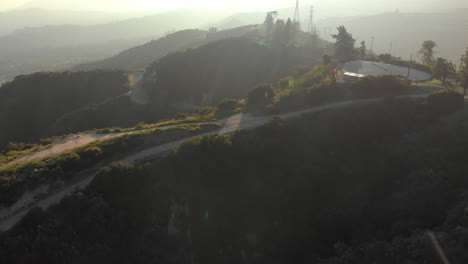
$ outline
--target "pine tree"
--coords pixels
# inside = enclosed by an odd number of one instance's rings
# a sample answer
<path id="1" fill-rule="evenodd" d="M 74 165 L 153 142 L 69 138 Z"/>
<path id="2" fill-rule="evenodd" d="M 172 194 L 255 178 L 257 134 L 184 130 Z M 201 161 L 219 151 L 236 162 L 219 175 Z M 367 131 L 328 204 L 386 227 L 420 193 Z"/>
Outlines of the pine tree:
<path id="1" fill-rule="evenodd" d="M 352 34 L 348 33 L 345 27 L 340 25 L 337 29 L 339 33 L 331 36 L 335 39 L 336 39 L 335 48 L 335 57 L 340 61 L 346 61 L 354 57 L 354 46 L 356 41 L 352 36 Z"/>
<path id="2" fill-rule="evenodd" d="M 284 45 L 288 45 L 293 42 L 293 32 L 294 30 L 292 22 L 290 19 L 288 19 L 284 27 L 283 34 L 283 43 Z"/>
<path id="3" fill-rule="evenodd" d="M 367 46 L 366 48 L 366 43 L 367 42 L 363 41 L 359 44 L 361 44 L 360 49 L 359 47 L 360 57 L 364 59 L 366 56 L 366 52 Z"/>
<path id="4" fill-rule="evenodd" d="M 279 45 L 280 47 L 283 43 L 283 33 L 285 25 L 284 21 L 279 19 L 278 19 L 275 24 L 272 36 L 272 41 L 274 45 Z"/>
<path id="5" fill-rule="evenodd" d="M 275 25 L 274 22 L 274 16 L 273 18 L 274 13 L 272 12 L 268 12 L 264 22 L 264 31 L 265 37 L 269 40 L 271 40 L 273 31 Z"/>
<path id="6" fill-rule="evenodd" d="M 432 65 L 434 61 L 434 53 L 435 53 L 434 49 L 437 45 L 436 42 L 435 42 L 431 40 L 427 40 L 425 41 L 424 41 L 421 48 L 418 53 L 422 63 L 428 65 Z"/>

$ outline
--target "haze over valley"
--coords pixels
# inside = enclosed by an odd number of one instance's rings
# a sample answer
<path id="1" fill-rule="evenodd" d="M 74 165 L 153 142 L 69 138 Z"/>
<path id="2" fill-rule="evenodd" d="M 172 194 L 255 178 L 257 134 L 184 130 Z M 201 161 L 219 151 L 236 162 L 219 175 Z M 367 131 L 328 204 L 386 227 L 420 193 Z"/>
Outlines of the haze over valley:
<path id="1" fill-rule="evenodd" d="M 171 1 L 125 0 L 1 0 L 0 5 L 0 264 L 68 263 L 179 264 L 241 263 L 272 264 L 303 263 L 331 264 L 418 263 L 468 263 L 468 136 L 468 2 L 464 0 L 265 0 L 251 1 L 177 0 Z"/>
<path id="2" fill-rule="evenodd" d="M 17 75 L 50 70 L 65 70 L 76 65 L 110 57 L 130 48 L 164 37 L 167 33 L 187 29 L 197 29 L 208 30 L 211 26 L 222 30 L 236 27 L 261 23 L 266 12 L 277 9 L 281 18 L 294 17 L 294 8 L 285 1 L 267 4 L 268 8 L 261 8 L 261 4 L 257 5 L 238 5 L 227 10 L 218 7 L 190 9 L 175 9 L 169 5 L 162 8 L 151 8 L 143 9 L 144 1 L 135 3 L 130 10 L 123 0 L 115 5 L 116 9 L 108 9 L 102 8 L 108 3 L 104 1 L 91 5 L 70 1 L 53 1 L 45 0 L 26 3 L 14 9 L 8 9 L 0 13 L 0 82 L 11 80 Z M 437 50 L 443 56 L 455 61 L 463 46 L 468 40 L 466 34 L 456 34 L 460 27 L 466 26 L 468 20 L 460 8 L 468 8 L 464 1 L 445 1 L 443 11 L 436 8 L 440 1 L 425 1 L 423 9 L 421 2 L 413 1 L 409 4 L 403 1 L 390 1 L 386 4 L 377 4 L 373 1 L 362 2 L 358 9 L 353 2 L 327 1 L 313 1 L 315 26 L 320 36 L 327 40 L 331 40 L 331 35 L 336 27 L 346 23 L 357 39 L 369 43 L 375 37 L 375 50 L 381 53 L 389 53 L 406 58 L 417 51 L 420 43 L 423 39 L 433 39 L 440 43 Z M 309 5 L 303 2 L 300 7 L 301 23 L 305 31 L 309 21 Z M 455 37 L 455 41 L 442 41 L 449 37 Z M 387 28 L 396 27 L 402 30 L 395 31 Z M 95 8 L 76 8 L 91 6 Z"/>

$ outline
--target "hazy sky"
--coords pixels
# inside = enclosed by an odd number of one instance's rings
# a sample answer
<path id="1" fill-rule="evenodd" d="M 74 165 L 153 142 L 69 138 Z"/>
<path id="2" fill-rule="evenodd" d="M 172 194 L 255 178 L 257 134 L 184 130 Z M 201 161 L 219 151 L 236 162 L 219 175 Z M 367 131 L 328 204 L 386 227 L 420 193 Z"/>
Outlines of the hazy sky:
<path id="1" fill-rule="evenodd" d="M 166 1 L 156 0 L 33 0 L 0 0 L 0 10 L 6 10 L 22 6 L 29 3 L 29 6 L 34 7 L 41 7 L 59 9 L 68 9 L 120 11 L 131 10 L 135 10 L 149 8 L 168 9 L 182 7 L 214 7 L 225 7 L 249 10 L 247 9 L 278 7 L 293 6 L 295 2 L 294 0 L 170 0 Z M 305 3 L 309 3 L 314 2 L 314 0 L 301 0 Z"/>
<path id="2" fill-rule="evenodd" d="M 295 5 L 296 0 L 165 0 L 61 0 L 0 0 L 0 11 L 20 7 L 71 10 L 88 10 L 113 12 L 136 11 L 143 11 L 164 10 L 183 7 L 212 8 L 224 8 L 232 12 L 245 11 L 251 11 L 255 9 L 262 9 L 262 11 L 279 8 L 290 7 Z M 367 13 L 373 13 L 393 11 L 397 9 L 401 11 L 422 11 L 428 9 L 435 11 L 446 8 L 451 8 L 468 7 L 468 0 L 300 0 L 301 7 L 304 7 L 312 4 L 317 7 L 318 13 L 323 15 L 328 12 L 334 15 L 353 15 Z"/>

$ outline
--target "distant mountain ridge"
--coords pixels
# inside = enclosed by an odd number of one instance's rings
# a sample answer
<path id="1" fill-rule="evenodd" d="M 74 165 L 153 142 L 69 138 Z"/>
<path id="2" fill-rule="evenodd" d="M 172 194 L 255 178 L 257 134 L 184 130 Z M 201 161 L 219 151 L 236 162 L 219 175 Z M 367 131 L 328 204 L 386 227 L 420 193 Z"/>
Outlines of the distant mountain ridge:
<path id="1" fill-rule="evenodd" d="M 54 25 L 72 24 L 77 25 L 92 25 L 105 23 L 109 23 L 113 21 L 125 19 L 130 17 L 130 15 L 92 11 L 82 11 L 60 10 L 50 10 L 38 8 L 29 8 L 27 9 L 17 9 L 9 11 L 0 12 L 0 36 L 6 35 L 25 28 L 49 26 Z"/>
<path id="2" fill-rule="evenodd" d="M 160 14 L 119 21 L 111 23 L 90 26 L 62 25 L 35 27 L 18 30 L 11 34 L 0 37 L 0 82 L 13 79 L 16 75 L 27 74 L 39 71 L 48 71 L 69 68 L 84 62 L 106 58 L 127 49 L 164 35 L 168 32 L 180 29 L 195 28 L 217 18 L 207 11 L 199 10 L 189 11 L 181 9 Z"/>
<path id="3" fill-rule="evenodd" d="M 233 38 L 245 36 L 253 26 L 244 26 L 237 28 L 213 32 L 195 29 L 184 30 L 170 34 L 165 37 L 155 40 L 153 40 L 143 45 L 128 49 L 117 55 L 103 60 L 84 64 L 73 67 L 72 70 L 105 69 L 142 69 L 148 67 L 150 64 L 168 54 L 179 51 L 184 51 L 188 49 L 194 49 L 211 42 L 226 38 Z"/>
<path id="4" fill-rule="evenodd" d="M 468 45 L 468 35 L 466 34 L 468 27 L 468 18 L 467 13 L 468 9 L 458 9 L 454 11 L 443 11 L 436 13 L 418 13 L 392 12 L 375 15 L 333 18 L 322 20 L 317 23 L 317 27 L 326 40 L 333 41 L 330 35 L 336 33 L 336 27 L 343 24 L 358 42 L 366 41 L 367 49 L 371 48 L 372 37 L 374 37 L 374 42 L 373 51 L 379 53 L 391 53 L 396 56 L 400 56 L 406 59 L 410 58 L 411 53 L 413 53 L 413 58 L 417 59 L 417 53 L 421 46 L 423 40 L 434 40 L 437 44 L 435 57 L 444 57 L 457 63 L 460 57 Z"/>

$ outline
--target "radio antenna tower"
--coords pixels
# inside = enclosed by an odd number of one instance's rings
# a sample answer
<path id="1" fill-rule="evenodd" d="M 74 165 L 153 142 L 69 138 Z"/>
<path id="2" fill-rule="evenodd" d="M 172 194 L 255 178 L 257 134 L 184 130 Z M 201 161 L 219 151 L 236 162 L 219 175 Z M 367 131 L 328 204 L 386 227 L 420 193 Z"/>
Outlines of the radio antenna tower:
<path id="1" fill-rule="evenodd" d="M 295 24 L 297 23 L 299 29 L 300 27 L 300 13 L 299 4 L 299 0 L 296 0 L 296 6 L 294 18 L 294 22 Z"/>
<path id="2" fill-rule="evenodd" d="M 308 31 L 313 34 L 315 30 L 314 31 L 313 20 L 314 12 L 314 8 L 312 5 L 310 11 L 310 15 L 309 26 Z"/>

